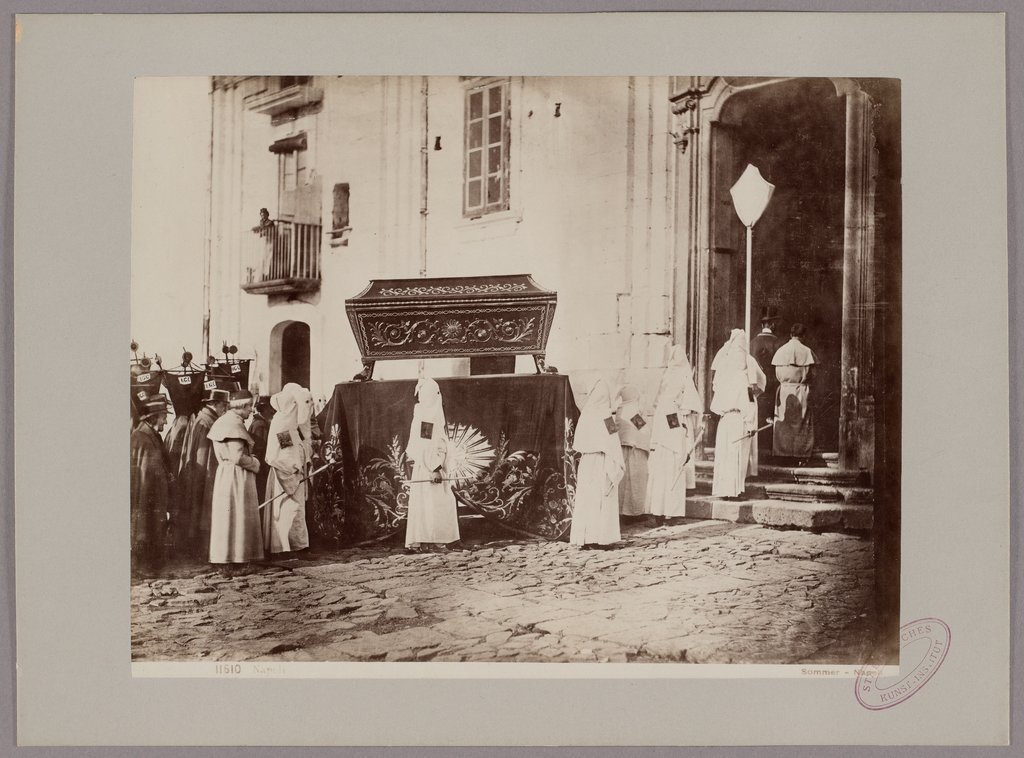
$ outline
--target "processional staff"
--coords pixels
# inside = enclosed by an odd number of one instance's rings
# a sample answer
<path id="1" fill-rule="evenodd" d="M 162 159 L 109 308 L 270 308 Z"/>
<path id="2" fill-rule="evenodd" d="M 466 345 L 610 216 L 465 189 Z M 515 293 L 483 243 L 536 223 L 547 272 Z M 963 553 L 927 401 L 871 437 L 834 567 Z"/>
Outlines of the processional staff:
<path id="1" fill-rule="evenodd" d="M 752 255 L 753 228 L 765 210 L 776 187 L 765 180 L 755 166 L 749 163 L 741 176 L 730 190 L 735 210 L 746 229 L 746 279 L 745 312 L 744 320 L 746 333 L 749 339 L 751 332 Z"/>

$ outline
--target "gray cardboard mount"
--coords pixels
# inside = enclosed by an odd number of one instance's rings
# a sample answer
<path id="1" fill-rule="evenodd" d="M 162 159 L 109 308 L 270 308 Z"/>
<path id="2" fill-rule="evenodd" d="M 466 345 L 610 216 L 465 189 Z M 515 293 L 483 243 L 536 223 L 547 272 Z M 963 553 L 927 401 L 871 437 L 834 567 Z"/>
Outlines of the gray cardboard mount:
<path id="1" fill-rule="evenodd" d="M 1008 738 L 1009 545 L 1008 340 L 1004 18 L 999 15 L 764 14 L 527 16 L 318 16 L 290 15 L 20 16 L 17 33 L 14 274 L 16 446 L 18 732 L 20 743 L 40 745 L 403 745 L 1000 744 Z M 497 70 L 519 74 L 606 74 L 714 72 L 748 74 L 895 76 L 903 81 L 904 232 L 904 379 L 903 618 L 941 616 L 954 630 L 950 656 L 926 690 L 891 711 L 870 712 L 857 705 L 850 681 L 710 679 L 380 680 L 199 680 L 130 678 L 127 593 L 126 459 L 121 380 L 123 349 L 128 340 L 133 77 L 292 71 L 397 74 Z"/>

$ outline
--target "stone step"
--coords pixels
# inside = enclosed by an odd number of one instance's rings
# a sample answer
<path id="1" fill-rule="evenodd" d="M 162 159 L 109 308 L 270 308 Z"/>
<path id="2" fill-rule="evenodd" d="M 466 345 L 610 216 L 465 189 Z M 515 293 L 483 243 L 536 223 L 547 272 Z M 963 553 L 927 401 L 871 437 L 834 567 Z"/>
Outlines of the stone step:
<path id="1" fill-rule="evenodd" d="M 761 463 L 758 468 L 758 477 L 749 477 L 753 481 L 761 480 L 783 483 L 801 483 L 840 486 L 865 486 L 867 477 L 867 472 L 844 470 L 828 467 L 809 467 L 783 466 Z M 696 461 L 696 467 L 698 474 L 703 471 L 710 476 L 714 466 L 714 460 Z"/>
<path id="2" fill-rule="evenodd" d="M 829 503 L 838 502 L 853 504 L 871 505 L 874 501 L 874 490 L 869 487 L 826 486 L 822 485 L 780 482 L 760 477 L 748 477 L 746 484 L 746 495 L 752 499 L 766 499 Z M 705 471 L 698 468 L 696 479 L 696 493 L 704 495 L 711 495 L 713 476 L 710 470 Z"/>
<path id="3" fill-rule="evenodd" d="M 839 465 L 839 454 L 836 452 L 814 452 L 810 460 L 820 464 L 823 464 L 817 467 L 822 468 L 836 469 Z M 715 457 L 715 448 L 711 447 L 707 447 L 703 449 L 703 458 L 709 461 L 713 461 Z"/>
<path id="4" fill-rule="evenodd" d="M 840 530 L 870 531 L 873 523 L 873 508 L 869 505 L 858 504 L 809 502 L 769 499 L 754 499 L 734 501 L 702 495 L 687 496 L 686 513 L 687 518 L 707 519 L 756 524 L 773 527 L 831 531 Z"/>

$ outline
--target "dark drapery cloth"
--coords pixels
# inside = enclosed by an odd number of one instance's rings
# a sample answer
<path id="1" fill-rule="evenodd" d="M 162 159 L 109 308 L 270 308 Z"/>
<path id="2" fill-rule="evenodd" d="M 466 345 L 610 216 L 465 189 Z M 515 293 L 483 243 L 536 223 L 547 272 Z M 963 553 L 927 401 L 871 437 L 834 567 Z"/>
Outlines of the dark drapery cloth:
<path id="1" fill-rule="evenodd" d="M 162 379 L 163 372 L 159 369 L 145 370 L 136 365 L 131 367 L 130 378 L 130 386 L 132 399 L 138 410 L 142 410 L 144 400 L 159 393 Z"/>
<path id="2" fill-rule="evenodd" d="M 518 533 L 558 540 L 567 534 L 571 521 L 577 458 L 570 448 L 578 413 L 566 375 L 544 374 L 511 376 L 484 376 L 437 379 L 443 400 L 449 441 L 449 476 L 465 476 L 458 482 L 447 482 L 442 486 L 453 486 L 457 499 L 466 507 Z M 341 461 L 316 481 L 312 523 L 315 536 L 358 542 L 384 538 L 403 530 L 408 506 L 408 470 L 405 453 L 413 413 L 415 380 L 346 382 L 336 386 L 332 399 L 318 418 L 323 432 L 322 460 Z"/>
<path id="3" fill-rule="evenodd" d="M 176 416 L 193 416 L 203 407 L 202 399 L 205 392 L 204 387 L 205 372 L 201 371 L 190 371 L 184 372 L 168 371 L 163 374 L 163 383 L 169 394 Z"/>
<path id="4" fill-rule="evenodd" d="M 185 437 L 181 457 L 181 467 L 179 473 L 179 496 L 176 503 L 177 507 L 172 516 L 175 549 L 178 554 L 206 557 L 208 550 L 213 489 L 218 465 L 208 434 L 217 417 L 215 411 L 205 406 L 195 417 Z"/>
<path id="5" fill-rule="evenodd" d="M 221 360 L 213 364 L 208 364 L 206 368 L 206 379 L 216 378 L 226 386 L 218 385 L 218 388 L 248 389 L 249 375 L 252 359 L 231 360 L 227 361 Z M 232 387 L 226 385 L 237 385 Z"/>
<path id="6" fill-rule="evenodd" d="M 165 444 L 170 464 L 170 470 L 176 474 L 181 469 L 182 456 L 187 435 L 193 421 L 193 417 L 189 415 L 176 415 L 165 438 Z"/>
<path id="7" fill-rule="evenodd" d="M 132 567 L 134 571 L 159 568 L 163 564 L 167 519 L 167 514 L 171 509 L 172 477 L 167 454 L 159 434 L 147 422 L 141 422 L 130 436 L 130 494 Z"/>

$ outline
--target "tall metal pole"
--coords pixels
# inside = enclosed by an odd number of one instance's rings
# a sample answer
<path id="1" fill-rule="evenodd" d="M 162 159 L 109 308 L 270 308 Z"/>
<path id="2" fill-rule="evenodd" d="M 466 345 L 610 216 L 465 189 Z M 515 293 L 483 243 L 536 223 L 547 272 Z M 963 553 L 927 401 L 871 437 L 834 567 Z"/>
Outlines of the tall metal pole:
<path id="1" fill-rule="evenodd" d="M 217 110 L 215 106 L 216 91 L 216 85 L 214 77 L 210 77 L 210 128 L 206 196 L 207 194 L 207 212 L 205 222 L 203 273 L 202 340 L 201 356 L 204 364 L 210 354 L 211 288 L 212 249 L 213 223 L 213 188 L 214 136 L 216 125 Z"/>
<path id="2" fill-rule="evenodd" d="M 745 329 L 748 341 L 751 337 L 751 310 L 752 288 L 752 226 L 746 226 L 746 260 L 745 315 Z"/>

